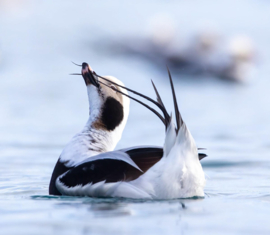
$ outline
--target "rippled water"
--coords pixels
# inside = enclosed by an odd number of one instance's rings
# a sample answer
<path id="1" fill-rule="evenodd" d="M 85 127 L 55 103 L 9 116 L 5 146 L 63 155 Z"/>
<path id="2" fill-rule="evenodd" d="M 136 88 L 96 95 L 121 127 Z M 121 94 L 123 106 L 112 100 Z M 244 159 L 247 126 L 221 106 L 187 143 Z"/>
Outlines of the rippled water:
<path id="1" fill-rule="evenodd" d="M 270 208 L 270 107 L 269 103 L 270 69 L 270 31 L 268 25 L 270 13 L 270 4 L 265 1 L 238 1 L 237 5 L 233 5 L 233 1 L 221 1 L 218 3 L 204 0 L 204 4 L 192 2 L 150 2 L 142 4 L 131 4 L 121 1 L 94 4 L 87 1 L 54 3 L 50 0 L 42 3 L 27 1 L 2 1 L 0 5 L 0 101 L 1 108 L 0 123 L 0 234 L 7 234 L 264 234 L 269 234 L 270 230 L 269 218 Z M 139 59 L 129 58 L 113 55 L 107 56 L 93 49 L 91 41 L 105 35 L 109 40 L 109 35 L 143 34 L 142 25 L 152 14 L 169 11 L 178 21 L 184 32 L 191 31 L 201 19 L 215 21 L 225 35 L 230 35 L 238 32 L 248 34 L 254 39 L 260 53 L 257 71 L 248 82 L 241 84 L 234 84 L 206 77 L 199 79 L 172 73 L 174 79 L 181 112 L 199 147 L 205 147 L 208 155 L 202 162 L 207 179 L 204 199 L 197 199 L 148 201 L 121 199 L 106 199 L 48 196 L 48 185 L 53 168 L 64 146 L 76 132 L 80 131 L 87 119 L 88 109 L 86 90 L 82 78 L 69 76 L 73 72 L 79 72 L 79 68 L 70 63 L 70 59 L 78 63 L 85 61 L 101 74 L 108 74 L 116 76 L 128 86 L 155 97 L 151 87 L 150 79 L 154 80 L 169 110 L 173 108 L 165 66 L 163 74 Z M 164 128 L 158 119 L 146 109 L 132 102 L 130 115 L 127 126 L 117 148 L 143 144 L 163 145 Z"/>

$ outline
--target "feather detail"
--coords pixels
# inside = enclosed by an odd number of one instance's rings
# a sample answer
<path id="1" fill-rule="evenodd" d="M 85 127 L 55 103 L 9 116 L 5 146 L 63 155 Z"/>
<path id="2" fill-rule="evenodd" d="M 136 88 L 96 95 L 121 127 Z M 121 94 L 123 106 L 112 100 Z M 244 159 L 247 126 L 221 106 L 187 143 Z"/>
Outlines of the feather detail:
<path id="1" fill-rule="evenodd" d="M 168 127 L 166 131 L 166 133 L 164 145 L 163 150 L 164 148 L 164 156 L 168 156 L 169 152 L 170 154 L 171 149 L 174 145 L 176 140 L 176 135 L 175 126 L 173 122 L 172 121 L 172 116 Z"/>
<path id="2" fill-rule="evenodd" d="M 96 156 L 91 157 L 75 165 L 75 167 L 76 167 L 84 163 L 88 162 L 92 162 L 97 160 L 108 159 L 118 160 L 123 161 L 127 163 L 142 172 L 143 172 L 130 157 L 127 153 L 120 151 L 110 151 L 112 152 L 108 152 L 100 154 Z"/>

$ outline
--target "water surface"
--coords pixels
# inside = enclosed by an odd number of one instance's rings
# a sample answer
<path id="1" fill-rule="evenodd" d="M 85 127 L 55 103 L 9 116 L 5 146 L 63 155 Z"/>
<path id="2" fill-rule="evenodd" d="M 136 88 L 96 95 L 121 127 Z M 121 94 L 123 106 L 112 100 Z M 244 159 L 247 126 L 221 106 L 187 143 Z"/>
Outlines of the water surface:
<path id="1" fill-rule="evenodd" d="M 193 2 L 154 2 L 131 4 L 121 1 L 108 2 L 95 4 L 85 1 L 54 2 L 50 0 L 42 3 L 31 1 L 25 1 L 20 5 L 16 0 L 12 6 L 5 1 L 1 1 L 0 20 L 0 103 L 1 107 L 0 124 L 0 234 L 269 234 L 270 230 L 269 218 L 270 208 L 270 107 L 269 103 L 270 69 L 270 31 L 268 26 L 270 9 L 269 3 L 265 1 L 222 1 L 218 4 L 212 1 L 204 1 L 204 4 Z M 143 27 L 152 15 L 163 12 L 171 14 L 177 21 L 183 33 L 192 32 L 202 19 L 215 22 L 225 35 L 232 35 L 239 32 L 251 35 L 261 55 L 257 71 L 250 80 L 243 84 L 229 83 L 208 77 L 198 79 L 178 74 L 173 74 L 180 110 L 199 147 L 205 147 L 208 155 L 202 162 L 207 179 L 204 199 L 187 199 L 150 201 L 122 199 L 108 199 L 48 196 L 48 185 L 53 168 L 64 146 L 76 132 L 80 131 L 87 119 L 88 113 L 87 94 L 82 78 L 69 76 L 73 72 L 79 72 L 79 68 L 71 64 L 71 60 L 80 63 L 86 60 L 98 73 L 114 75 L 128 86 L 151 96 L 155 97 L 151 87 L 150 79 L 154 80 L 169 110 L 173 110 L 173 106 L 165 66 L 163 73 L 139 59 L 113 55 L 108 56 L 95 50 L 91 42 L 99 37 L 108 39 L 111 34 L 118 36 L 145 33 Z M 146 144 L 163 145 L 164 128 L 159 120 L 147 110 L 139 105 L 131 102 L 130 116 L 122 138 L 117 147 L 122 148 L 134 145 Z"/>

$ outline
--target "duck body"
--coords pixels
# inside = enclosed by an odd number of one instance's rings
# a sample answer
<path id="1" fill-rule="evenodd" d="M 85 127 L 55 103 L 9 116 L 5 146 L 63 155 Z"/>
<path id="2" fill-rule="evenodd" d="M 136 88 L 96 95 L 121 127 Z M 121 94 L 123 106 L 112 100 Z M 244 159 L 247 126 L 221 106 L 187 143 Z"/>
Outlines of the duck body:
<path id="1" fill-rule="evenodd" d="M 125 103 L 123 115 L 121 123 L 111 131 L 107 131 L 105 127 L 102 131 L 96 123 L 101 113 L 97 111 L 101 105 L 99 104 L 95 114 L 94 109 L 90 110 L 90 116 L 86 126 L 81 133 L 77 134 L 64 149 L 54 169 L 51 180 L 49 189 L 49 193 L 53 195 L 85 196 L 94 197 L 112 197 L 142 199 L 170 199 L 179 198 L 204 197 L 205 176 L 200 161 L 206 154 L 199 154 L 195 142 L 180 115 L 176 119 L 177 128 L 174 124 L 172 118 L 166 123 L 166 133 L 164 147 L 148 146 L 144 146 L 134 147 L 113 151 L 115 146 L 121 137 L 122 132 L 126 122 L 128 113 L 126 107 L 130 103 L 122 100 L 121 104 Z M 107 125 L 98 123 L 103 127 Z"/>
<path id="2" fill-rule="evenodd" d="M 191 136 L 186 132 L 186 128 L 184 125 L 173 141 L 175 141 L 170 150 L 165 151 L 161 148 L 155 147 L 148 147 L 134 148 L 128 151 L 124 150 L 112 151 L 88 158 L 57 178 L 56 186 L 60 193 L 64 195 L 77 196 L 104 197 L 122 197 L 129 198 L 166 199 L 200 197 L 204 197 L 204 190 L 205 178 L 198 156 L 197 148 Z"/>

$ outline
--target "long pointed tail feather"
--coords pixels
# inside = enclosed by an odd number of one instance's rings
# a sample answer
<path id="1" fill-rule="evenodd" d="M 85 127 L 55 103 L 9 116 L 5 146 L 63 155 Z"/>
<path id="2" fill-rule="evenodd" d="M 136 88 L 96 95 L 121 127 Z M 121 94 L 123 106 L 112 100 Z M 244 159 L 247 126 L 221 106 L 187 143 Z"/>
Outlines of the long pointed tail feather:
<path id="1" fill-rule="evenodd" d="M 170 81 L 171 87 L 174 103 L 175 112 L 177 127 L 177 134 L 179 130 L 183 123 L 183 120 L 181 114 L 180 114 L 178 106 L 176 97 L 173 83 L 172 79 L 171 74 L 168 67 L 167 68 Z"/>

